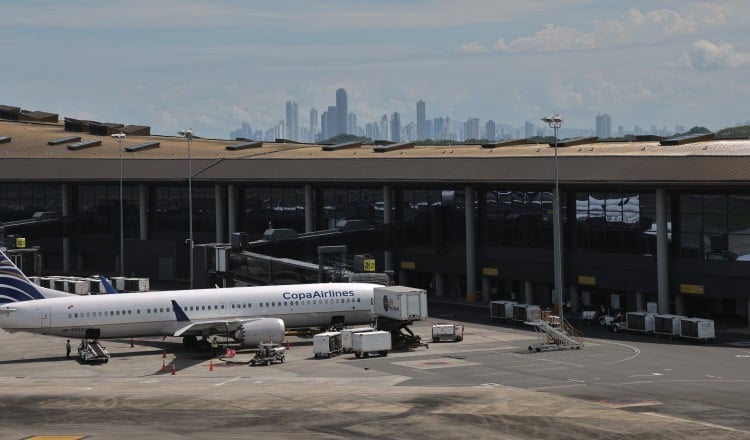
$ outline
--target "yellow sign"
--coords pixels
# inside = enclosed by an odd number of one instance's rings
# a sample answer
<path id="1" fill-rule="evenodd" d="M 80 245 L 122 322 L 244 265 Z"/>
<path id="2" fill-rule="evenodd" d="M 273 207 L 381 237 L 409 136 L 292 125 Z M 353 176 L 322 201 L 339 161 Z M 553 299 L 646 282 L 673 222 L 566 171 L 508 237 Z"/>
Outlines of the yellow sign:
<path id="1" fill-rule="evenodd" d="M 596 277 L 594 276 L 589 276 L 579 275 L 578 278 L 578 284 L 583 285 L 595 286 L 596 284 Z"/>
<path id="2" fill-rule="evenodd" d="M 364 259 L 363 262 L 363 268 L 364 272 L 375 272 L 376 270 L 376 260 L 374 259 Z"/>
<path id="3" fill-rule="evenodd" d="M 681 293 L 690 294 L 697 294 L 701 295 L 704 294 L 704 287 L 703 285 L 681 284 L 680 285 L 680 291 Z"/>
<path id="4" fill-rule="evenodd" d="M 401 269 L 415 270 L 416 267 L 415 262 L 411 261 L 401 261 L 400 266 Z"/>
<path id="5" fill-rule="evenodd" d="M 16 240 L 16 247 L 19 248 L 26 248 L 26 239 L 22 237 L 17 237 Z"/>
<path id="6" fill-rule="evenodd" d="M 499 270 L 498 268 L 494 268 L 484 267 L 481 273 L 485 276 L 492 276 L 496 277 L 499 276 Z"/>

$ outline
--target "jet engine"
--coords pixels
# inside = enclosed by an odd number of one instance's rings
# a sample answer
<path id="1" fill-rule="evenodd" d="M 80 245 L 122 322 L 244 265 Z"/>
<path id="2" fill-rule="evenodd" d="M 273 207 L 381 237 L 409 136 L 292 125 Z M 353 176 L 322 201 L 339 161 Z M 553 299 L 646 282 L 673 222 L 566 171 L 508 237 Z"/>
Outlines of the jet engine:
<path id="1" fill-rule="evenodd" d="M 255 346 L 262 342 L 275 342 L 280 343 L 284 340 L 285 332 L 285 326 L 283 320 L 275 318 L 260 318 L 258 319 L 244 323 L 235 333 L 234 338 L 238 341 L 247 346 Z"/>

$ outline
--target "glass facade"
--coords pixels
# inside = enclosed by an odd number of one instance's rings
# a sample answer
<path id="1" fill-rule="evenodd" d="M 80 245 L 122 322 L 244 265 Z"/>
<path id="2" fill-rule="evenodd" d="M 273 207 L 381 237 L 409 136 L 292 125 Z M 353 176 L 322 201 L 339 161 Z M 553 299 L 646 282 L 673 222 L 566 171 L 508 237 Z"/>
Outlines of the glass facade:
<path id="1" fill-rule="evenodd" d="M 254 187 L 238 187 L 239 208 L 238 229 L 247 233 L 251 239 L 259 239 L 267 228 L 291 228 L 303 233 L 305 229 L 305 201 L 304 188 Z"/>
<path id="2" fill-rule="evenodd" d="M 506 246 L 533 247 L 537 248 L 546 247 L 552 248 L 552 192 L 494 190 L 488 190 L 485 199 L 487 216 L 488 232 L 487 243 L 493 245 Z M 565 221 L 564 196 L 561 205 L 563 212 L 563 224 Z"/>
<path id="3" fill-rule="evenodd" d="M 62 192 L 59 184 L 24 183 L 22 184 L 9 183 L 0 185 L 0 221 L 5 222 L 19 220 L 30 219 L 35 212 L 46 211 L 61 214 L 62 198 Z"/>
<path id="4" fill-rule="evenodd" d="M 177 240 L 181 242 L 188 236 L 189 226 L 189 215 L 188 190 L 187 186 L 173 185 L 161 185 L 153 187 L 151 194 L 149 218 L 150 220 L 149 235 L 156 239 Z M 195 243 L 212 242 L 215 238 L 215 194 L 213 186 L 192 186 L 193 232 Z"/>
<path id="5" fill-rule="evenodd" d="M 680 194 L 680 205 L 679 256 L 708 260 L 721 260 L 744 261 L 750 260 L 750 196 L 739 194 Z"/>
<path id="6" fill-rule="evenodd" d="M 371 225 L 383 224 L 384 219 L 383 200 L 383 191 L 382 187 L 376 188 L 325 188 L 322 190 L 323 204 L 323 223 L 327 228 L 331 229 L 335 228 L 336 224 L 339 220 L 361 220 L 365 221 Z"/>
<path id="7" fill-rule="evenodd" d="M 119 237 L 120 207 L 120 191 L 119 184 L 96 184 L 92 185 L 80 185 L 75 188 L 78 200 L 77 209 L 80 219 L 76 226 L 80 234 L 89 236 L 96 235 L 103 235 Z M 124 227 L 125 238 L 139 238 L 139 213 L 138 188 L 134 186 L 123 185 Z"/>
<path id="8" fill-rule="evenodd" d="M 614 253 L 638 255 L 656 255 L 656 206 L 655 193 L 618 192 L 596 193 L 577 192 L 576 196 L 576 247 L 580 249 Z"/>

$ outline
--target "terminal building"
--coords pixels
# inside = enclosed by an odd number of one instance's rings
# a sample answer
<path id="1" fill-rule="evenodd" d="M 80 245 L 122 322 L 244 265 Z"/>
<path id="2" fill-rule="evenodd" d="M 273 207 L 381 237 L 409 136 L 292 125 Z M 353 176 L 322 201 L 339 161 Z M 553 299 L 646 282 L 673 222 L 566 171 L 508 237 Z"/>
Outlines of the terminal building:
<path id="1" fill-rule="evenodd" d="M 350 253 L 373 255 L 376 271 L 393 274 L 395 283 L 427 289 L 431 296 L 516 300 L 551 307 L 559 303 L 554 291 L 553 218 L 552 204 L 558 164 L 561 205 L 562 266 L 565 301 L 574 310 L 601 304 L 628 311 L 644 310 L 648 302 L 658 303 L 659 313 L 747 319 L 750 301 L 750 139 L 715 139 L 713 135 L 677 138 L 639 137 L 627 142 L 599 142 L 597 138 L 565 140 L 550 144 L 519 140 L 482 145 L 421 146 L 412 143 L 317 145 L 281 140 L 272 141 L 201 139 L 198 133 L 181 136 L 152 136 L 149 127 L 79 120 L 0 105 L 0 238 L 24 237 L 28 246 L 38 246 L 45 273 L 118 274 L 164 280 L 192 280 L 196 268 L 195 287 L 213 286 L 205 275 L 206 259 L 191 259 L 190 236 L 196 247 L 208 243 L 228 243 L 241 236 L 244 250 L 316 263 L 320 245 L 346 245 Z M 232 254 L 227 270 L 239 279 L 253 277 L 240 254 Z M 279 241 L 261 241 L 268 230 L 296 230 Z"/>

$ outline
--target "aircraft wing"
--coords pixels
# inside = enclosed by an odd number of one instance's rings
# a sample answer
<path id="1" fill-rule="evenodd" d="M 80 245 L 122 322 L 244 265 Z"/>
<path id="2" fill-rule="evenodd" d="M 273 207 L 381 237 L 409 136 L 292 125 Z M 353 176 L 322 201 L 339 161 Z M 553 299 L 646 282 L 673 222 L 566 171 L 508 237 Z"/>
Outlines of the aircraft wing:
<path id="1" fill-rule="evenodd" d="M 174 299 L 172 301 L 173 309 L 175 313 L 178 323 L 185 324 L 184 326 L 176 329 L 173 336 L 178 337 L 188 335 L 203 334 L 207 329 L 209 334 L 223 334 L 236 331 L 244 324 L 264 318 L 227 319 L 200 320 L 196 321 L 190 320 L 183 310 Z"/>

